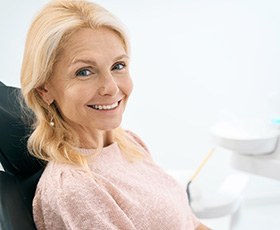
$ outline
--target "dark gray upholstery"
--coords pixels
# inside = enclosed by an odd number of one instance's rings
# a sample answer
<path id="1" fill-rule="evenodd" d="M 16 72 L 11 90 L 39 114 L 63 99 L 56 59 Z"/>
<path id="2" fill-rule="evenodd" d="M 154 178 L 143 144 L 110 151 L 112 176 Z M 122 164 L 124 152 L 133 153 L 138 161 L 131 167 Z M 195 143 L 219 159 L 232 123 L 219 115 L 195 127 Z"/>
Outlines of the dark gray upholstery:
<path id="1" fill-rule="evenodd" d="M 0 172 L 0 229 L 5 230 L 21 230 L 36 229 L 32 217 L 32 201 L 37 183 L 44 169 L 44 163 L 36 159 L 29 154 L 26 146 L 27 138 L 31 130 L 30 125 L 24 122 L 23 115 L 19 99 L 20 89 L 13 87 L 9 87 L 0 82 L 0 160 L 5 172 Z M 29 111 L 27 116 L 32 120 L 33 114 Z"/>

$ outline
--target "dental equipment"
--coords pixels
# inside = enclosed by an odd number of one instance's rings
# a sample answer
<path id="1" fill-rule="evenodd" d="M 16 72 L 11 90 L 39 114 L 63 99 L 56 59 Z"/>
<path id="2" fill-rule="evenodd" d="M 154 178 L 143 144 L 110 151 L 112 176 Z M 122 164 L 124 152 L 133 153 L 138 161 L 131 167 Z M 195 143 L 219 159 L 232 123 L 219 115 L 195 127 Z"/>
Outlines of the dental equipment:
<path id="1" fill-rule="evenodd" d="M 240 170 L 254 174 L 278 180 L 280 180 L 280 148 L 278 139 L 280 133 L 278 128 L 263 121 L 257 120 L 249 122 L 245 121 L 236 123 L 237 122 L 219 122 L 214 125 L 212 129 L 212 134 L 214 142 L 219 146 L 229 150 L 233 153 L 231 157 L 231 163 L 234 168 Z"/>

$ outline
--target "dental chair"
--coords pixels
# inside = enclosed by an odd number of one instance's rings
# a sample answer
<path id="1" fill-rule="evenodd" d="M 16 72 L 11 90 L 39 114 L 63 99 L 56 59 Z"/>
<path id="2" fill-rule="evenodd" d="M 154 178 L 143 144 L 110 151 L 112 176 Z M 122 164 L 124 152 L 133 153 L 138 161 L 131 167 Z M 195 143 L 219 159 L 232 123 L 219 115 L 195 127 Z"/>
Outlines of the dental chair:
<path id="1" fill-rule="evenodd" d="M 0 230 L 27 230 L 36 229 L 33 219 L 32 210 L 32 202 L 36 187 L 36 186 L 44 168 L 44 163 L 31 156 L 27 150 L 27 138 L 32 128 L 22 120 L 23 115 L 21 105 L 19 98 L 20 93 L 20 89 L 12 87 L 9 87 L 0 82 L 0 160 L 4 171 L 0 171 Z M 29 119 L 33 119 L 33 115 L 29 110 L 28 117 Z"/>

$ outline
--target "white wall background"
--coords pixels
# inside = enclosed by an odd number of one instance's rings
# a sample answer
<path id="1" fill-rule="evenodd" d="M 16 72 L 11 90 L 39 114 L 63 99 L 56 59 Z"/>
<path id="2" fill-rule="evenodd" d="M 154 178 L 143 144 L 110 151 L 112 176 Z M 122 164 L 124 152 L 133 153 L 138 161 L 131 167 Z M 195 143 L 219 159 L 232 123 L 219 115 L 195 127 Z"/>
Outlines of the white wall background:
<path id="1" fill-rule="evenodd" d="M 132 41 L 132 74 L 135 86 L 125 117 L 124 126 L 139 134 L 149 147 L 156 161 L 165 169 L 194 169 L 213 145 L 210 138 L 210 127 L 225 113 L 247 119 L 260 118 L 268 120 L 280 111 L 280 2 L 276 0 L 175 0 L 171 1 L 157 0 L 130 1 L 126 0 L 97 0 L 96 2 L 108 8 L 126 24 Z M 18 86 L 21 62 L 27 29 L 35 13 L 48 0 L 18 0 L 8 1 L 0 0 L 0 70 L 0 80 L 9 85 Z M 270 215 L 263 203 L 253 206 L 253 211 L 243 214 L 239 229 L 280 229 L 280 221 L 276 219 L 280 209 L 280 182 L 253 176 L 246 192 L 248 200 L 259 200 L 265 197 L 275 197 L 278 202 L 273 202 Z M 202 173 L 200 180 L 207 191 L 212 191 L 230 171 L 229 153 L 220 148 Z M 269 221 L 260 221 L 265 216 L 269 216 Z"/>

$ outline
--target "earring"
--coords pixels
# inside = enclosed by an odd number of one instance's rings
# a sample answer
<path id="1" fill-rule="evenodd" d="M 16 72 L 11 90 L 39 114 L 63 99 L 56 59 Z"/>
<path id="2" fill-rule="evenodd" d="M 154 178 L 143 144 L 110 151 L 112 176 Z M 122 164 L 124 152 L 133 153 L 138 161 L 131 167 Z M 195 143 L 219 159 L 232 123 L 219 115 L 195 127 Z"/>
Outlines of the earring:
<path id="1" fill-rule="evenodd" d="M 48 111 L 49 111 L 50 120 L 49 125 L 52 127 L 56 126 L 55 125 L 53 116 L 51 112 L 50 111 L 50 104 L 47 106 L 49 107 Z"/>
<path id="2" fill-rule="evenodd" d="M 51 114 L 51 119 L 49 123 L 50 125 L 50 126 L 54 127 L 55 123 L 54 122 L 53 116 Z"/>

